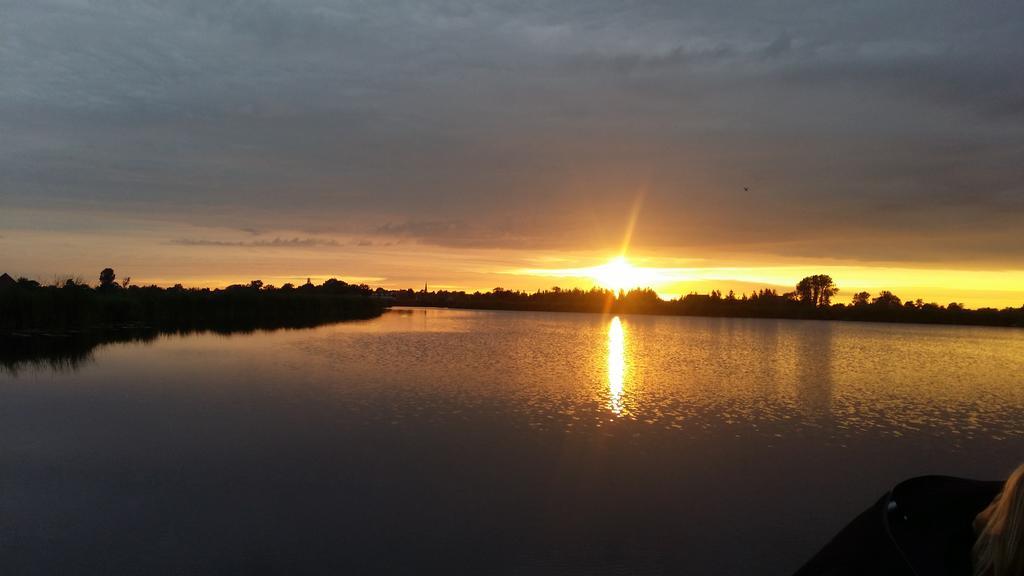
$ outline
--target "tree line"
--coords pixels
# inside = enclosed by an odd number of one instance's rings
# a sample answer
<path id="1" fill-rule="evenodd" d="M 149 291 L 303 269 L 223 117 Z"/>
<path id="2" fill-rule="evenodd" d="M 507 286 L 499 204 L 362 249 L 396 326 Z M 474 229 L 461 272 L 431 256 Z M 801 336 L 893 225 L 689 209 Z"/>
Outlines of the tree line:
<path id="1" fill-rule="evenodd" d="M 333 278 L 315 286 L 310 280 L 299 286 L 288 284 L 277 287 L 255 280 L 247 284 L 232 285 L 222 289 L 186 288 L 179 284 L 169 288 L 133 285 L 127 278 L 119 282 L 113 269 L 107 267 L 99 274 L 99 284 L 94 287 L 73 278 L 43 285 L 34 280 L 20 278 L 11 284 L 0 287 L 0 331 L 73 331 L 133 327 L 146 327 L 164 330 L 243 330 L 247 329 L 309 326 L 337 320 L 375 317 L 383 311 L 384 304 L 367 285 L 354 285 Z"/>
<path id="2" fill-rule="evenodd" d="M 798 282 L 792 291 L 780 294 L 775 289 L 764 289 L 738 296 L 732 290 L 725 294 L 716 290 L 706 294 L 691 293 L 677 299 L 663 300 L 650 288 L 615 291 L 599 288 L 591 288 L 587 290 L 554 288 L 532 292 L 495 288 L 489 292 L 439 291 L 428 292 L 409 289 L 393 292 L 397 305 L 484 309 L 582 312 L 598 312 L 733 317 L 813 319 L 860 321 L 985 325 L 998 326 L 1024 326 L 1024 307 L 967 309 L 962 303 L 953 302 L 943 305 L 916 300 L 903 300 L 890 291 L 883 291 L 874 296 L 866 292 L 855 293 L 849 303 L 833 302 L 840 290 L 829 275 L 807 276 Z"/>
<path id="3" fill-rule="evenodd" d="M 1014 326 L 1024 326 L 1024 307 L 968 309 L 956 301 L 943 305 L 915 300 L 904 300 L 887 290 L 874 295 L 862 291 L 854 294 L 848 304 L 834 301 L 840 290 L 829 275 L 813 275 L 801 279 L 789 293 L 765 289 L 737 296 L 734 292 L 691 293 L 676 299 L 663 300 L 650 288 L 615 291 L 599 288 L 548 289 L 529 292 L 498 287 L 488 292 L 387 290 L 331 279 L 316 286 L 310 281 L 298 286 L 289 283 L 278 287 L 257 280 L 220 289 L 147 286 L 133 285 L 128 277 L 119 282 L 113 269 L 102 270 L 96 287 L 72 278 L 45 285 L 24 278 L 0 287 L 0 332 L 39 331 L 74 331 L 143 326 L 160 330 L 233 330 L 310 326 L 338 320 L 375 317 L 390 305 L 428 306 L 485 309 L 811 319 Z"/>

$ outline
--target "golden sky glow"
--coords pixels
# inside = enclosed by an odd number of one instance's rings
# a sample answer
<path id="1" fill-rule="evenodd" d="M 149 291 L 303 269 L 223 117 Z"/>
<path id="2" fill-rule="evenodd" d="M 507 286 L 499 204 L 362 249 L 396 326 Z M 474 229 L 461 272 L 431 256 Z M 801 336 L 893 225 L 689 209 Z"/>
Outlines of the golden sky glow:
<path id="1" fill-rule="evenodd" d="M 43 220 L 38 213 L 7 210 L 0 214 L 0 271 L 48 282 L 71 275 L 94 283 L 100 269 L 112 265 L 120 277 L 131 276 L 133 283 L 219 287 L 259 279 L 269 284 L 300 283 L 310 277 L 315 283 L 331 277 L 387 288 L 421 288 L 425 282 L 433 289 L 485 291 L 498 287 L 531 291 L 556 286 L 586 289 L 596 285 L 616 289 L 640 286 L 653 288 L 665 299 L 693 292 L 706 293 L 714 289 L 742 294 L 766 287 L 788 292 L 804 276 L 819 273 L 831 274 L 841 290 L 835 301 L 847 303 L 855 292 L 891 290 L 904 299 L 919 298 L 944 304 L 955 300 L 969 306 L 1018 307 L 1024 304 L 1024 269 L 973 269 L 937 266 L 790 258 L 754 253 L 723 253 L 710 249 L 643 251 L 586 251 L 469 248 L 437 246 L 395 238 L 374 239 L 371 243 L 360 237 L 313 235 L 290 229 L 260 234 L 150 220 L 90 218 L 91 227 L 77 230 L 69 223 L 80 216 L 48 210 Z M 178 239 L 199 237 L 208 241 L 183 243 Z"/>
<path id="2" fill-rule="evenodd" d="M 782 262 L 775 265 L 738 264 L 722 266 L 707 262 L 685 266 L 638 265 L 621 256 L 599 265 L 568 268 L 523 268 L 511 270 L 511 274 L 549 278 L 551 283 L 572 286 L 585 286 L 589 283 L 616 290 L 640 286 L 653 288 L 663 298 L 675 298 L 690 292 L 704 293 L 713 289 L 734 290 L 738 295 L 762 288 L 775 288 L 781 292 L 791 290 L 798 279 L 811 274 L 822 273 L 831 275 L 842 290 L 835 301 L 846 302 L 856 292 L 867 291 L 873 294 L 886 288 L 906 299 L 921 299 L 945 304 L 952 301 L 966 302 L 971 306 L 1019 306 L 1024 304 L 1024 270 L 966 270 L 835 264 L 790 264 Z"/>

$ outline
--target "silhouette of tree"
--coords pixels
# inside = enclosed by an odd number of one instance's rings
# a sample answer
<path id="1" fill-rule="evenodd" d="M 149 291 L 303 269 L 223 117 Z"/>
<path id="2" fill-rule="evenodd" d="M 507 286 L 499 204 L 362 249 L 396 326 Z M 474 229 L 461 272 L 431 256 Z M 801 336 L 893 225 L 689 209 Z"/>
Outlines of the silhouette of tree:
<path id="1" fill-rule="evenodd" d="M 855 306 L 860 306 L 869 305 L 871 297 L 869 292 L 863 291 L 855 294 L 852 299 L 851 304 Z"/>
<path id="2" fill-rule="evenodd" d="M 818 289 L 818 306 L 829 306 L 831 302 L 831 298 L 839 292 L 839 288 L 835 284 L 832 278 L 828 275 L 818 275 L 811 277 L 815 279 Z"/>
<path id="3" fill-rule="evenodd" d="M 106 268 L 101 271 L 99 276 L 100 288 L 110 288 L 115 286 L 115 280 L 116 276 L 114 270 L 111 268 Z"/>
<path id="4" fill-rule="evenodd" d="M 813 275 L 802 279 L 796 286 L 796 293 L 800 301 L 809 305 L 818 306 L 829 306 L 832 297 L 839 291 L 835 285 L 831 277 L 827 275 Z"/>
<path id="5" fill-rule="evenodd" d="M 385 305 L 379 298 L 371 299 L 369 289 L 337 282 L 347 290 L 339 293 L 322 287 L 284 293 L 269 289 L 258 280 L 246 285 L 234 285 L 224 289 L 185 289 L 179 284 L 167 289 L 151 286 L 121 288 L 112 269 L 105 269 L 101 275 L 101 285 L 95 288 L 72 280 L 43 287 L 36 282 L 20 282 L 9 290 L 0 291 L 0 335 L 6 330 L 81 330 L 140 325 L 150 328 L 171 330 L 208 328 L 231 330 L 263 327 L 310 326 L 343 319 L 372 317 L 380 313 Z"/>
<path id="6" fill-rule="evenodd" d="M 873 299 L 872 304 L 880 307 L 889 308 L 896 308 L 900 307 L 902 303 L 901 299 L 891 292 L 886 290 L 879 293 L 879 296 Z"/>

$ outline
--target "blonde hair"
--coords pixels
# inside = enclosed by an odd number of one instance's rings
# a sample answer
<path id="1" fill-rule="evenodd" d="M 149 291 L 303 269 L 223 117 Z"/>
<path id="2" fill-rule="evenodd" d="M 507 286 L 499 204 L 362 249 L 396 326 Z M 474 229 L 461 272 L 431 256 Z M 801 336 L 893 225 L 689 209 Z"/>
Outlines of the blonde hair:
<path id="1" fill-rule="evenodd" d="M 973 549 L 975 576 L 1024 576 L 1024 463 L 1016 468 L 1006 481 L 1002 490 L 985 510 L 978 514 L 975 523 L 981 528 Z"/>

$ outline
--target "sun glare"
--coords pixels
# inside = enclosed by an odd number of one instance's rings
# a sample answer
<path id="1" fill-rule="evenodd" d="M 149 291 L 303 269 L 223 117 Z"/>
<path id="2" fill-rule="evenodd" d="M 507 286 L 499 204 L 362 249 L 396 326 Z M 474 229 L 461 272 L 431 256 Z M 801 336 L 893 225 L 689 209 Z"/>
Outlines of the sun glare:
<path id="1" fill-rule="evenodd" d="M 601 287 L 616 291 L 642 287 L 650 287 L 658 281 L 656 270 L 634 267 L 624 256 L 619 256 L 603 265 L 592 268 L 591 276 Z"/>

